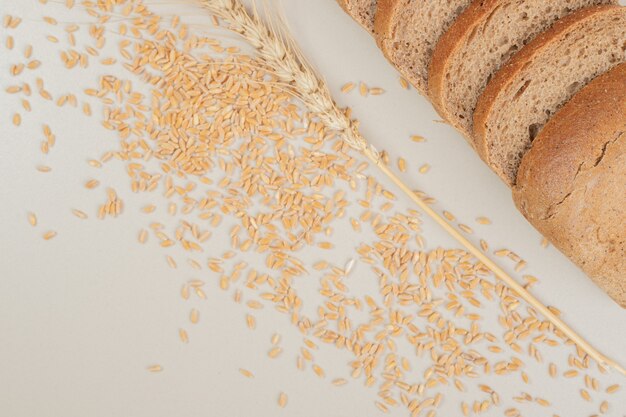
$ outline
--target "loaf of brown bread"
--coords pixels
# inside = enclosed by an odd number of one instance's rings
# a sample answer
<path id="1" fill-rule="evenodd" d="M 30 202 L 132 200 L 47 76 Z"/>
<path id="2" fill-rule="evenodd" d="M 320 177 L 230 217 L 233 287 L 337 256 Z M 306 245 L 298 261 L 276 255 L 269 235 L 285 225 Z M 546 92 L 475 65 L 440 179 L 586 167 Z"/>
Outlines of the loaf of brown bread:
<path id="1" fill-rule="evenodd" d="M 525 217 L 559 249 L 572 260 L 616 301 L 626 309 L 626 64 L 621 64 L 593 81 L 573 97 L 547 124 L 534 141 L 531 148 L 522 160 L 514 189 L 514 201 Z"/>
<path id="2" fill-rule="evenodd" d="M 551 116 L 590 80 L 626 60 L 626 7 L 609 5 L 586 8 L 565 17 L 528 44 L 498 71 L 479 98 L 474 115 L 474 137 L 476 149 L 485 162 L 509 185 L 513 185 L 520 161 L 538 133 Z"/>
<path id="3" fill-rule="evenodd" d="M 403 76 L 423 94 L 427 92 L 428 67 L 437 42 L 440 37 L 452 24 L 456 18 L 472 0 L 379 0 L 376 11 L 374 26 L 375 37 L 379 46 L 387 58 L 400 72 Z"/>
<path id="4" fill-rule="evenodd" d="M 441 115 L 467 138 L 472 136 L 473 113 L 479 97 L 495 72 L 530 40 L 553 24 L 556 20 L 581 8 L 596 5 L 617 3 L 615 0 L 479 0 L 473 2 L 457 19 L 453 25 L 440 39 L 433 55 L 429 70 L 428 88 L 431 101 Z"/>

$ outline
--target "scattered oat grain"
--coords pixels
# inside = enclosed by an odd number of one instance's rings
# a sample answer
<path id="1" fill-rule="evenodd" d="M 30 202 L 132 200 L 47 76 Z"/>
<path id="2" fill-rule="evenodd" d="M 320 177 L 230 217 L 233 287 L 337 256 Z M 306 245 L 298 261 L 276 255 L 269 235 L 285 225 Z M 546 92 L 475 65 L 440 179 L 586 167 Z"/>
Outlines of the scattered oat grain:
<path id="1" fill-rule="evenodd" d="M 279 393 L 278 402 L 279 407 L 284 408 L 287 404 L 288 399 L 287 395 L 283 392 Z"/>
<path id="2" fill-rule="evenodd" d="M 341 87 L 341 92 L 344 93 L 348 93 L 354 89 L 356 85 L 355 84 L 354 82 L 348 82 Z"/>
<path id="3" fill-rule="evenodd" d="M 157 365 L 152 365 L 147 367 L 147 370 L 154 373 L 161 372 L 163 369 L 161 365 L 155 364 Z"/>
<path id="4" fill-rule="evenodd" d="M 45 232 L 42 237 L 43 237 L 44 240 L 50 240 L 56 237 L 57 236 L 57 232 L 53 231 L 47 231 L 49 232 Z"/>

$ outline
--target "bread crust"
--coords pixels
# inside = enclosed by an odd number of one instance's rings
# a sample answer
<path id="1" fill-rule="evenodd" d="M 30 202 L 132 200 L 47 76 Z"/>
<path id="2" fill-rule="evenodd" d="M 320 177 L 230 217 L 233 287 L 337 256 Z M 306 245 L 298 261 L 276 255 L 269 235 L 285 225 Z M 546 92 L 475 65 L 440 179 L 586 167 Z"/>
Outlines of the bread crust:
<path id="1" fill-rule="evenodd" d="M 410 74 L 406 74 L 404 70 L 396 63 L 392 54 L 394 38 L 394 24 L 398 14 L 404 11 L 409 5 L 409 0 L 379 0 L 374 21 L 374 36 L 378 46 L 387 60 L 423 95 L 427 97 L 426 92 L 426 86 L 413 79 Z"/>
<path id="2" fill-rule="evenodd" d="M 533 143 L 532 147 L 522 159 L 513 193 L 514 202 L 525 217 L 559 249 L 579 266 L 622 307 L 626 307 L 626 109 L 626 62 L 595 79 L 575 95 L 545 126 Z"/>
<path id="3" fill-rule="evenodd" d="M 384 40 L 391 39 L 391 28 L 393 20 L 394 12 L 396 9 L 396 4 L 403 0 L 378 0 L 374 21 L 374 36 L 378 46 L 386 57 L 389 58 Z"/>
<path id="4" fill-rule="evenodd" d="M 347 8 L 346 7 L 346 0 L 336 0 L 338 4 L 344 11 L 348 12 Z"/>
<path id="5" fill-rule="evenodd" d="M 535 38 L 512 57 L 510 61 L 499 70 L 488 84 L 478 101 L 474 114 L 473 136 L 475 148 L 482 159 L 490 166 L 495 169 L 488 152 L 488 144 L 486 140 L 486 123 L 500 92 L 504 90 L 512 81 L 518 73 L 522 71 L 532 60 L 536 55 L 541 53 L 553 41 L 569 31 L 579 23 L 600 13 L 621 8 L 620 6 L 612 5 L 602 5 L 582 9 L 559 20 L 549 29 Z"/>
<path id="6" fill-rule="evenodd" d="M 442 98 L 444 77 L 450 57 L 455 53 L 464 45 L 474 29 L 484 22 L 485 17 L 489 16 L 501 3 L 501 0 L 478 0 L 472 2 L 462 14 L 458 17 L 453 25 L 442 36 L 438 42 L 429 66 L 428 77 L 428 94 L 435 108 L 440 115 L 464 135 L 470 144 L 474 147 L 474 141 L 471 136 L 473 132 L 469 131 L 454 123 L 454 119 L 446 109 Z"/>
<path id="7" fill-rule="evenodd" d="M 374 21 L 374 35 L 378 46 L 387 60 L 397 69 L 399 73 L 409 81 L 417 90 L 421 94 L 427 97 L 427 85 L 404 71 L 398 63 L 393 55 L 393 48 L 395 35 L 394 30 L 394 23 L 410 4 L 411 0 L 379 0 Z"/>

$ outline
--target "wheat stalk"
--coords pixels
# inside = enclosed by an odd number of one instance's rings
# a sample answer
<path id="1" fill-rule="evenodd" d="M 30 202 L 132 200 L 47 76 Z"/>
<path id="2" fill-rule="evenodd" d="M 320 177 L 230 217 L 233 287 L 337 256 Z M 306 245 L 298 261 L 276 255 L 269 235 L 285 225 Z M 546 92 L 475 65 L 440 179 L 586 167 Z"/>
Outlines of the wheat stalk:
<path id="1" fill-rule="evenodd" d="M 259 57 L 272 69 L 272 73 L 282 81 L 291 86 L 293 91 L 311 112 L 315 113 L 326 126 L 340 133 L 345 141 L 353 148 L 365 154 L 371 159 L 379 161 L 380 157 L 376 149 L 361 136 L 355 123 L 337 107 L 326 85 L 317 75 L 290 39 L 284 36 L 285 32 L 271 26 L 263 24 L 257 12 L 252 15 L 248 13 L 242 3 L 237 0 L 201 0 L 201 4 L 212 13 L 228 22 L 231 29 L 244 37 L 251 46 L 255 48 Z"/>
<path id="2" fill-rule="evenodd" d="M 601 365 L 613 368 L 626 376 L 626 369 L 600 352 L 586 341 L 480 250 L 454 228 L 415 193 L 392 171 L 382 161 L 378 152 L 359 132 L 357 124 L 346 114 L 337 107 L 327 86 L 308 62 L 289 35 L 285 24 L 277 18 L 262 20 L 254 2 L 253 12 L 249 14 L 241 0 L 199 0 L 201 5 L 211 13 L 227 22 L 230 29 L 240 34 L 256 51 L 258 55 L 281 81 L 292 88 L 294 93 L 307 107 L 311 112 L 315 113 L 326 126 L 340 133 L 348 145 L 365 155 L 374 164 L 430 217 L 480 261 L 493 272 L 496 277 L 507 285 L 551 322 L 566 337 L 577 345 Z M 269 13 L 264 14 L 269 18 Z"/>

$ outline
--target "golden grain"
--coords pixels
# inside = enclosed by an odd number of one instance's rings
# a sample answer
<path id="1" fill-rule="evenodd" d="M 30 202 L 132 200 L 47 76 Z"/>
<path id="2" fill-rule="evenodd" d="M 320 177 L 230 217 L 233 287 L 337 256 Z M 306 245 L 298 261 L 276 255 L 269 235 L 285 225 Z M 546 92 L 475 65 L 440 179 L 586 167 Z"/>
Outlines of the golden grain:
<path id="1" fill-rule="evenodd" d="M 406 160 L 403 158 L 398 158 L 398 169 L 402 172 L 406 172 L 407 169 L 406 164 Z"/>
<path id="2" fill-rule="evenodd" d="M 555 364 L 554 363 L 550 363 L 549 368 L 549 375 L 554 378 L 557 374 L 557 368 Z"/>
<path id="3" fill-rule="evenodd" d="M 246 314 L 246 323 L 248 328 L 254 330 L 256 327 L 256 320 L 253 315 L 248 314 L 247 316 Z"/>
<path id="4" fill-rule="evenodd" d="M 286 407 L 288 399 L 287 394 L 286 394 L 283 392 L 279 393 L 278 402 L 279 407 L 284 408 Z"/>
<path id="5" fill-rule="evenodd" d="M 151 204 L 150 205 L 144 206 L 141 210 L 142 212 L 147 213 L 151 213 L 155 211 L 156 207 L 155 205 Z"/>
<path id="6" fill-rule="evenodd" d="M 278 347 L 275 347 L 269 350 L 271 351 L 268 352 L 268 356 L 273 359 L 278 357 L 282 352 L 282 349 Z"/>
<path id="7" fill-rule="evenodd" d="M 584 389 L 581 389 L 580 392 L 581 397 L 585 400 L 587 401 L 591 401 L 591 397 L 588 391 Z"/>
<path id="8" fill-rule="evenodd" d="M 171 268 L 176 269 L 177 267 L 177 265 L 175 261 L 171 256 L 167 255 L 166 258 L 168 264 Z"/>
<path id="9" fill-rule="evenodd" d="M 604 414 L 608 412 L 609 408 L 609 405 L 607 401 L 605 400 L 600 404 L 599 409 L 600 413 Z"/>
<path id="10" fill-rule="evenodd" d="M 526 261 L 522 260 L 521 260 L 515 265 L 514 269 L 516 272 L 520 272 L 521 271 L 526 267 L 527 263 Z"/>
<path id="11" fill-rule="evenodd" d="M 337 386 L 341 386 L 346 385 L 348 381 L 346 379 L 342 378 L 337 378 L 332 381 L 333 386 L 334 385 Z"/>
<path id="12" fill-rule="evenodd" d="M 179 329 L 179 339 L 184 343 L 188 343 L 189 341 L 189 337 L 187 331 L 183 329 Z"/>
<path id="13" fill-rule="evenodd" d="M 192 309 L 190 313 L 189 319 L 192 324 L 196 324 L 198 323 L 200 318 L 200 314 L 198 310 L 196 309 Z"/>
<path id="14" fill-rule="evenodd" d="M 325 371 L 319 365 L 315 364 L 312 366 L 314 373 L 318 376 L 322 378 L 325 377 Z"/>
<path id="15" fill-rule="evenodd" d="M 50 240 L 56 237 L 57 236 L 57 232 L 55 231 L 47 231 L 49 232 L 45 232 L 42 236 L 44 240 Z"/>
<path id="16" fill-rule="evenodd" d="M 451 213 L 447 211 L 444 210 L 443 213 L 444 217 L 449 221 L 452 222 L 456 220 L 455 216 Z"/>
<path id="17" fill-rule="evenodd" d="M 473 229 L 470 227 L 464 224 L 459 224 L 458 227 L 464 232 L 468 234 L 472 234 L 473 233 Z"/>
<path id="18" fill-rule="evenodd" d="M 354 82 L 348 82 L 341 87 L 341 92 L 344 93 L 348 93 L 354 89 L 356 85 L 355 84 Z"/>
<path id="19" fill-rule="evenodd" d="M 76 209 L 72 209 L 72 214 L 78 218 L 81 219 L 86 219 L 88 218 L 87 214 L 80 210 Z"/>
<path id="20" fill-rule="evenodd" d="M 246 304 L 249 308 L 256 309 L 262 309 L 263 307 L 263 306 L 259 301 L 253 300 L 249 300 Z"/>
<path id="21" fill-rule="evenodd" d="M 368 95 L 369 91 L 368 86 L 363 82 L 362 81 L 359 85 L 359 91 L 360 95 L 364 97 Z"/>
<path id="22" fill-rule="evenodd" d="M 380 402 L 376 401 L 375 404 L 382 412 L 387 413 L 388 413 L 388 409 L 387 406 Z"/>
<path id="23" fill-rule="evenodd" d="M 88 180 L 85 184 L 85 188 L 89 189 L 93 189 L 97 187 L 100 183 L 98 180 L 92 179 L 93 180 Z"/>

